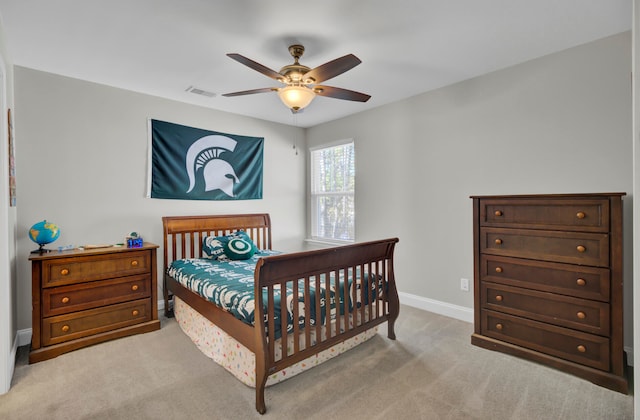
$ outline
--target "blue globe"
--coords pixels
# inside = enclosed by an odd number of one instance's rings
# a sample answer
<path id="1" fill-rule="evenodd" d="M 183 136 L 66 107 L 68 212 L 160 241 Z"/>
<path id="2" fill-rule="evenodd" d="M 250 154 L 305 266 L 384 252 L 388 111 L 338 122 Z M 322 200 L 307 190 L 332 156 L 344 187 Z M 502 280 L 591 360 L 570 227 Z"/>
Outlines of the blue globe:
<path id="1" fill-rule="evenodd" d="M 40 246 L 38 252 L 44 252 L 43 246 L 56 240 L 60 235 L 60 230 L 56 224 L 44 220 L 33 225 L 29 230 L 29 238 Z"/>

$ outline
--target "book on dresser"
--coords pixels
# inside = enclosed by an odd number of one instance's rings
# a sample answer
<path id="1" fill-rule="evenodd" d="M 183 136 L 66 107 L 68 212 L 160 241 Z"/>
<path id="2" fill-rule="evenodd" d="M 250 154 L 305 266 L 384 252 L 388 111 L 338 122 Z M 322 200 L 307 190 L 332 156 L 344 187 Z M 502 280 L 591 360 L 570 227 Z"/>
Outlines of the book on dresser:
<path id="1" fill-rule="evenodd" d="M 145 243 L 141 248 L 128 248 L 119 246 L 51 252 L 31 255 L 32 271 L 32 338 L 29 360 L 32 363 L 52 358 L 64 353 L 113 339 L 160 329 L 157 302 L 157 244 Z"/>
<path id="2" fill-rule="evenodd" d="M 474 274 L 474 332 L 471 338 L 472 344 L 535 361 L 572 374 L 607 388 L 624 393 L 628 393 L 623 342 L 623 285 L 622 198 L 626 193 L 591 194 L 511 195 L 473 196 Z"/>

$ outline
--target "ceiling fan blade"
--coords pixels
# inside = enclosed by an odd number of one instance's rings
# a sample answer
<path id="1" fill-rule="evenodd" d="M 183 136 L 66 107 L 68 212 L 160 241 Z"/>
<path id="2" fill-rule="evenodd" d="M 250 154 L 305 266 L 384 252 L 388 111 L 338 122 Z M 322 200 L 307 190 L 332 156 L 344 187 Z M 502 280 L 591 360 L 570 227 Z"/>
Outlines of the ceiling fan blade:
<path id="1" fill-rule="evenodd" d="M 236 53 L 228 53 L 227 56 L 269 77 L 273 79 L 278 80 L 282 79 L 282 75 L 275 71 L 259 63 L 241 55 Z"/>
<path id="2" fill-rule="evenodd" d="M 230 93 L 225 94 L 221 95 L 225 97 L 230 97 L 246 95 L 254 94 L 259 93 L 264 93 L 268 92 L 277 91 L 277 88 L 261 88 L 259 89 L 255 89 L 249 90 Z"/>
<path id="3" fill-rule="evenodd" d="M 313 87 L 313 90 L 317 95 L 339 99 L 346 100 L 361 102 L 365 102 L 369 100 L 372 96 L 362 93 L 358 92 L 340 88 L 328 86 L 321 86 L 317 85 Z"/>
<path id="4" fill-rule="evenodd" d="M 361 63 L 361 60 L 352 54 L 349 54 L 321 65 L 304 74 L 305 84 L 316 83 L 321 83 L 339 75 L 347 71 Z M 306 81 L 313 78 L 313 82 L 308 82 Z"/>

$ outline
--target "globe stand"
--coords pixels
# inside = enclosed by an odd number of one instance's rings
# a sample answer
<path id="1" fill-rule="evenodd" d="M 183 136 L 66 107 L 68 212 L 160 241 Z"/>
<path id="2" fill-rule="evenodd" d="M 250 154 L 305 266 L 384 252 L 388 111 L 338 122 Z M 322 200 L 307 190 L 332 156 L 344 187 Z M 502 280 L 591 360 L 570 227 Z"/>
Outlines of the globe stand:
<path id="1" fill-rule="evenodd" d="M 39 249 L 31 251 L 31 254 L 44 254 L 50 252 L 52 251 L 48 249 L 46 249 L 43 247 L 47 244 L 39 244 Z"/>

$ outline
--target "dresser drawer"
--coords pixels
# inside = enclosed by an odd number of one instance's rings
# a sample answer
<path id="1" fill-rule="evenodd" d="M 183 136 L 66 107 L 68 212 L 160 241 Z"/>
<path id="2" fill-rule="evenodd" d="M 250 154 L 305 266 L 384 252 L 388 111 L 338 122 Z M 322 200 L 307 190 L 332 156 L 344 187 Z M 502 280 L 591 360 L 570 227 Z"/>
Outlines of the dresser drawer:
<path id="1" fill-rule="evenodd" d="M 149 299 L 123 303 L 69 314 L 43 318 L 42 323 L 42 345 L 50 345 L 59 343 L 141 323 L 152 319 L 151 308 L 151 303 Z"/>
<path id="2" fill-rule="evenodd" d="M 42 288 L 92 281 L 116 277 L 122 277 L 130 275 L 150 273 L 151 257 L 150 251 L 134 251 L 95 256 L 60 258 L 52 260 L 47 260 L 42 263 Z"/>
<path id="3" fill-rule="evenodd" d="M 63 314 L 71 312 L 89 309 L 112 304 L 145 298 L 151 295 L 150 285 L 151 281 L 150 276 L 146 274 L 113 279 L 42 289 L 42 309 L 44 317 Z"/>
<path id="4" fill-rule="evenodd" d="M 610 367 L 609 356 L 609 339 L 604 337 L 580 332 L 539 322 L 490 311 L 483 310 L 481 318 L 481 330 L 484 335 L 560 358 L 598 369 L 608 371 Z"/>
<path id="5" fill-rule="evenodd" d="M 609 266 L 609 235 L 596 233 L 564 232 L 493 228 L 480 228 L 480 252 L 484 254 L 498 255 L 566 263 L 605 267 Z"/>
<path id="6" fill-rule="evenodd" d="M 608 302 L 610 297 L 610 269 L 548 262 L 487 255 L 481 255 L 480 260 L 480 280 L 504 284 L 589 299 Z"/>
<path id="7" fill-rule="evenodd" d="M 527 199 L 523 198 L 506 200 L 496 199 L 486 199 L 480 200 L 480 226 L 574 231 L 601 232 L 609 232 L 609 215 L 610 211 L 608 199 Z"/>
<path id="8" fill-rule="evenodd" d="M 550 293 L 512 287 L 497 284 L 483 283 L 481 287 L 481 301 L 484 308 L 532 319 L 551 324 L 575 329 L 586 332 L 605 336 L 609 334 L 610 329 L 609 304 L 605 303 L 559 295 Z"/>

